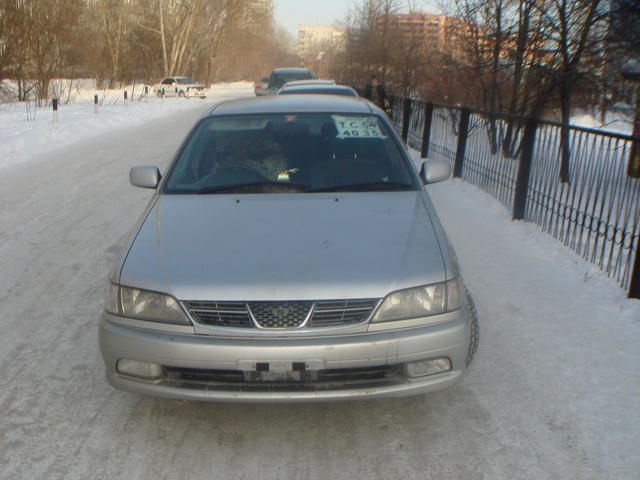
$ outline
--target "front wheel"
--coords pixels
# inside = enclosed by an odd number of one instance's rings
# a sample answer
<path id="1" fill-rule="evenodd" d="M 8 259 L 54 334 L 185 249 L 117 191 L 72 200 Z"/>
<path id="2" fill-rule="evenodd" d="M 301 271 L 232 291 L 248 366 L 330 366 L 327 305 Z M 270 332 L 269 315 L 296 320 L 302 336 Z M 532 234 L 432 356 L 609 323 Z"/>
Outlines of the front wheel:
<path id="1" fill-rule="evenodd" d="M 471 329 L 469 347 L 467 356 L 466 361 L 466 368 L 470 365 L 474 358 L 478 348 L 479 342 L 479 326 L 478 315 L 474 300 L 469 292 L 465 286 L 465 291 L 467 299 L 468 305 L 469 310 L 471 314 Z"/>
<path id="2" fill-rule="evenodd" d="M 185 95 L 184 91 L 180 91 L 178 94 L 179 98 L 184 98 L 185 96 Z"/>

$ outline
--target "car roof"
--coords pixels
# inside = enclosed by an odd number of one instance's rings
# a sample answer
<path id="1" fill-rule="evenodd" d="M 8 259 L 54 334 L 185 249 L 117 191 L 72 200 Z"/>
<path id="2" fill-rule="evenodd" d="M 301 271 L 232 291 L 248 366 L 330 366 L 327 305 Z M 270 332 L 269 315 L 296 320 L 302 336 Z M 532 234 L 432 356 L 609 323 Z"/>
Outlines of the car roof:
<path id="1" fill-rule="evenodd" d="M 300 80 L 290 81 L 285 84 L 283 88 L 287 88 L 302 85 L 335 85 L 335 81 L 331 80 L 317 79 L 307 79 L 305 80 Z"/>
<path id="2" fill-rule="evenodd" d="M 327 84 L 302 84 L 298 85 L 287 85 L 281 89 L 282 91 L 293 92 L 298 92 L 322 90 L 322 91 L 341 90 L 351 90 L 355 92 L 351 87 L 345 85 Z"/>
<path id="3" fill-rule="evenodd" d="M 355 97 L 319 95 L 284 95 L 280 96 L 272 96 L 230 100 L 220 103 L 207 113 L 211 116 L 245 114 L 292 113 L 343 113 L 366 114 L 376 113 L 367 100 Z"/>
<path id="4" fill-rule="evenodd" d="M 298 72 L 305 73 L 310 72 L 310 70 L 306 68 L 296 67 L 288 67 L 286 68 L 277 68 L 272 71 L 272 73 L 300 73 Z"/>

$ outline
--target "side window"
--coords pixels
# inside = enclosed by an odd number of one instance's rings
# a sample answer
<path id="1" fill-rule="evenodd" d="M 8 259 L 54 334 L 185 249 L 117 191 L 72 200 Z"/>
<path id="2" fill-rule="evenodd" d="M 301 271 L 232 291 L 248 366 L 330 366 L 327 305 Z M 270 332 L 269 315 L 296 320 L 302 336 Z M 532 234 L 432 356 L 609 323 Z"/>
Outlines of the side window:
<path id="1" fill-rule="evenodd" d="M 173 81 L 173 79 L 171 78 L 165 78 L 162 82 L 163 85 L 171 85 Z"/>

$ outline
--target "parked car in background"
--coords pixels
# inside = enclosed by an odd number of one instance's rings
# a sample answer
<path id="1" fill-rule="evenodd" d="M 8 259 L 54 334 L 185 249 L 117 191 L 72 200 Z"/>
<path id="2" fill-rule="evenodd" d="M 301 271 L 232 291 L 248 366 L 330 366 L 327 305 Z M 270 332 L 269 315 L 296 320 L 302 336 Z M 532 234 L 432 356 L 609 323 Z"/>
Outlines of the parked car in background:
<path id="1" fill-rule="evenodd" d="M 455 254 L 424 186 L 450 178 L 449 162 L 425 161 L 418 169 L 386 114 L 364 99 L 311 95 L 227 101 L 217 106 L 195 125 L 163 176 L 155 166 L 137 166 L 130 171 L 131 184 L 155 191 L 110 277 L 105 308 L 100 324 L 100 344 L 109 382 L 116 388 L 160 397 L 224 401 L 315 401 L 414 395 L 448 388 L 458 382 L 472 359 L 478 344 L 478 323 L 473 303 L 465 288 Z"/>
<path id="2" fill-rule="evenodd" d="M 207 94 L 207 90 L 205 85 L 197 83 L 189 77 L 179 76 L 175 76 L 173 77 L 166 77 L 153 87 L 158 97 L 170 97 L 193 98 L 206 98 Z"/>
<path id="3" fill-rule="evenodd" d="M 264 77 L 259 81 L 254 83 L 254 92 L 256 96 L 263 96 L 268 94 L 269 78 L 270 77 Z"/>
<path id="4" fill-rule="evenodd" d="M 270 77 L 268 89 L 268 94 L 273 95 L 277 94 L 277 91 L 281 88 L 288 82 L 302 80 L 316 79 L 315 74 L 308 69 L 304 68 L 279 68 L 273 70 Z"/>
<path id="5" fill-rule="evenodd" d="M 297 84 L 288 83 L 281 89 L 278 91 L 278 95 L 307 94 L 334 95 L 355 97 L 359 97 L 356 91 L 350 87 L 342 85 L 328 84 L 298 84 L 293 82 Z"/>

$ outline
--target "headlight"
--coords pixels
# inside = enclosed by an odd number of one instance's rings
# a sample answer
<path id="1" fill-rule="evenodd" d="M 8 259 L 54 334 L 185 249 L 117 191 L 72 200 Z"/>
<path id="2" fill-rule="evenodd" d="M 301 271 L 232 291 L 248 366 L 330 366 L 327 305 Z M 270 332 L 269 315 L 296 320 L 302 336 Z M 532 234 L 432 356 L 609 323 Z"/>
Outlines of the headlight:
<path id="1" fill-rule="evenodd" d="M 384 300 L 371 322 L 379 322 L 403 320 L 440 314 L 459 309 L 462 305 L 462 298 L 459 280 L 455 279 L 446 282 L 402 290 L 389 294 Z"/>
<path id="2" fill-rule="evenodd" d="M 186 325 L 190 325 L 190 323 L 176 299 L 169 295 L 132 288 L 114 285 L 110 283 L 105 304 L 105 309 L 110 313 L 138 319 L 163 323 Z"/>

